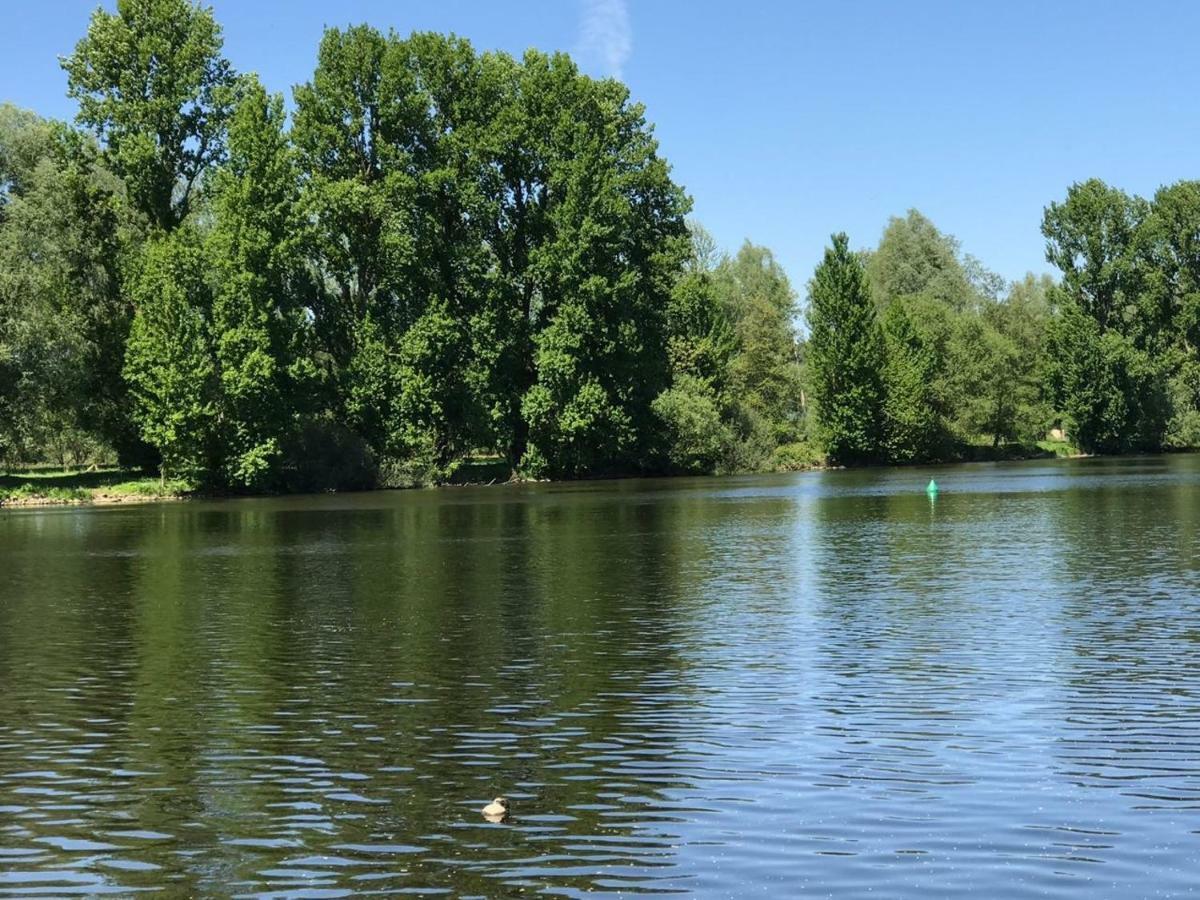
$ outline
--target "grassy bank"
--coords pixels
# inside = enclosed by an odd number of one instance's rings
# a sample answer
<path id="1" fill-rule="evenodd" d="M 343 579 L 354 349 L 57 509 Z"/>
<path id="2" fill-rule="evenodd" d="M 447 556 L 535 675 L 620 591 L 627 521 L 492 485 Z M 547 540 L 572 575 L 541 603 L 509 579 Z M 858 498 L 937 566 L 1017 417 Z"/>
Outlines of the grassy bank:
<path id="1" fill-rule="evenodd" d="M 86 471 L 35 468 L 0 475 L 0 507 L 135 503 L 162 500 L 176 500 L 199 495 L 194 486 L 179 480 L 160 481 L 154 474 L 115 468 Z M 1042 458 L 1069 458 L 1081 455 L 1078 448 L 1062 441 L 1041 441 L 1036 444 L 962 445 L 955 454 L 938 463 L 1002 461 Z M 452 485 L 504 484 L 510 480 L 510 469 L 500 457 L 481 456 L 466 460 L 446 483 Z M 776 449 L 762 472 L 791 472 L 827 468 L 827 462 L 822 454 L 805 444 L 790 444 Z"/>
<path id="2" fill-rule="evenodd" d="M 177 481 L 161 482 L 159 478 L 142 473 L 119 469 L 109 469 L 94 471 L 65 471 L 57 469 L 34 469 L 0 475 L 0 507 L 82 504 L 110 504 L 183 498 L 190 493 L 190 485 Z"/>

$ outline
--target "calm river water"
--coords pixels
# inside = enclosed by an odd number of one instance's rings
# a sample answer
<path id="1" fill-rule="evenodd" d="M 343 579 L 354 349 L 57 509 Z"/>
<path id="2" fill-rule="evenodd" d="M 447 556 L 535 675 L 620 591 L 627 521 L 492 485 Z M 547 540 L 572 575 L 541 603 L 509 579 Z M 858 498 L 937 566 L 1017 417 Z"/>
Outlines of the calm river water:
<path id="1" fill-rule="evenodd" d="M 698 896 L 1087 897 L 1187 896 L 1200 892 L 1200 457 L 1177 457 L 727 478 L 501 487 L 93 509 L 16 510 L 0 514 L 0 895 L 126 894 L 153 888 L 168 896 L 337 897 L 369 893 L 477 896 L 675 893 Z M 513 802 L 509 823 L 485 822 L 478 809 L 501 793 Z M 923 491 L 931 473 L 943 488 L 935 503 Z"/>

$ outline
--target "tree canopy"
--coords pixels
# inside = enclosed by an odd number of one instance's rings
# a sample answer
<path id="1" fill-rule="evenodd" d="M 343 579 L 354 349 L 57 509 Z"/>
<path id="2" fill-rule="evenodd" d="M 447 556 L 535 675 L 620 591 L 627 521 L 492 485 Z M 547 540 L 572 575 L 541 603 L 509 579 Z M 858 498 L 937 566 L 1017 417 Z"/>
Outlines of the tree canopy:
<path id="1" fill-rule="evenodd" d="M 586 77 L 567 54 L 480 52 L 458 36 L 383 32 L 367 24 L 325 30 L 311 77 L 294 88 L 291 107 L 253 76 L 234 72 L 212 10 L 190 0 L 117 0 L 114 11 L 97 10 L 63 69 L 79 113 L 73 126 L 0 105 L 0 456 L 6 463 L 119 461 L 218 490 L 261 491 L 443 482 L 468 460 L 494 459 L 516 478 L 787 469 L 821 463 L 902 463 L 1027 451 L 1052 432 L 1088 453 L 1200 446 L 1200 185 L 1168 184 L 1147 201 L 1093 179 L 1072 185 L 1043 215 L 1047 259 L 1060 273 L 1007 283 L 914 208 L 888 221 L 875 247 L 856 250 L 838 233 L 809 281 L 803 306 L 772 250 L 748 241 L 729 254 L 689 215 L 692 200 L 674 179 L 644 109 L 619 81 Z"/>

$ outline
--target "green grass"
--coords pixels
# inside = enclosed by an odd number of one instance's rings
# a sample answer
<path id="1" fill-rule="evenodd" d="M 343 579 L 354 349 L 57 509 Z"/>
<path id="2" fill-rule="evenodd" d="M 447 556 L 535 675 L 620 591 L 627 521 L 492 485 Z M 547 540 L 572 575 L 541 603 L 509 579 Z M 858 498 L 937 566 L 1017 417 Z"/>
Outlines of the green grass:
<path id="1" fill-rule="evenodd" d="M 38 468 L 0 475 L 0 505 L 29 504 L 34 503 L 61 504 L 101 501 L 108 499 L 160 499 L 177 497 L 191 492 L 192 486 L 182 481 L 170 480 L 164 483 L 155 477 L 148 477 L 143 473 L 119 469 L 109 469 L 94 471 L 68 471 Z"/>
<path id="2" fill-rule="evenodd" d="M 1037 446 L 1043 450 L 1056 456 L 1061 458 L 1075 456 L 1082 454 L 1079 448 L 1066 441 L 1047 440 L 1037 441 Z"/>
<path id="3" fill-rule="evenodd" d="M 139 496 L 151 498 L 159 498 L 176 497 L 192 492 L 192 487 L 188 483 L 180 480 L 168 480 L 164 482 L 152 477 L 118 482 L 107 486 L 102 492 L 112 495 L 127 496 Z"/>
<path id="4" fill-rule="evenodd" d="M 14 487 L 0 487 L 0 504 L 36 500 L 41 500 L 54 503 L 65 503 L 80 502 L 91 498 L 91 492 L 83 488 L 53 485 L 49 486 L 29 483 L 25 483 Z"/>

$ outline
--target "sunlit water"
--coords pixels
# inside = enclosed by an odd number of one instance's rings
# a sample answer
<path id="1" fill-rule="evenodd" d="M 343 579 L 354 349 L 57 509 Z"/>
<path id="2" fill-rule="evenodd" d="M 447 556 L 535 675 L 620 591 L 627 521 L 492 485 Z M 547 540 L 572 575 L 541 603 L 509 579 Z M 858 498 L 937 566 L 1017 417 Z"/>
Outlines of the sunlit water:
<path id="1" fill-rule="evenodd" d="M 132 894 L 336 897 L 360 894 L 678 893 L 697 896 L 1080 897 L 1190 896 L 1200 884 L 1200 458 L 1169 458 L 478 489 L 0 513 L 0 895 Z M 514 818 L 493 825 L 478 810 L 496 794 L 512 799 Z M 943 488 L 935 503 L 923 491 L 931 473 Z"/>

